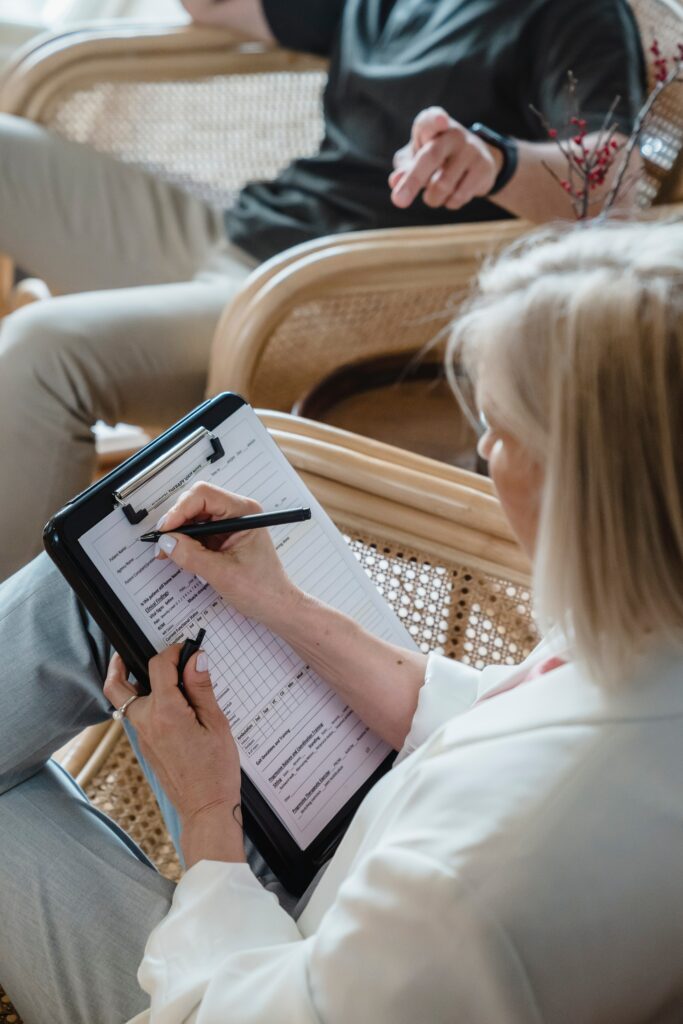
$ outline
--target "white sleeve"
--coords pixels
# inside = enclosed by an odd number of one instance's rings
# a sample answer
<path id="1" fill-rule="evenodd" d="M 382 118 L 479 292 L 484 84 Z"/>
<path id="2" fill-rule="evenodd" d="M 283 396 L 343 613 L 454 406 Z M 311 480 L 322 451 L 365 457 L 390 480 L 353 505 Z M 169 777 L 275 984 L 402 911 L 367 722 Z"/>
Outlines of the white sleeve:
<path id="1" fill-rule="evenodd" d="M 505 937 L 462 891 L 453 875 L 419 849 L 386 845 L 365 858 L 346 880 L 315 934 L 303 939 L 296 925 L 242 865 L 200 863 L 181 881 L 170 913 L 151 935 L 138 976 L 151 998 L 151 1024 L 346 1024 L 372 1024 L 390 1020 L 394 1024 L 464 1020 L 476 1024 L 505 1020 L 507 1024 L 526 1024 L 538 1020 L 526 978 Z"/>
<path id="2" fill-rule="evenodd" d="M 455 716 L 469 709 L 477 699 L 479 690 L 481 672 L 458 661 L 453 660 L 431 653 L 428 657 L 424 683 L 419 692 L 417 708 L 409 731 L 396 762 L 398 763 L 420 746 L 439 728 Z"/>

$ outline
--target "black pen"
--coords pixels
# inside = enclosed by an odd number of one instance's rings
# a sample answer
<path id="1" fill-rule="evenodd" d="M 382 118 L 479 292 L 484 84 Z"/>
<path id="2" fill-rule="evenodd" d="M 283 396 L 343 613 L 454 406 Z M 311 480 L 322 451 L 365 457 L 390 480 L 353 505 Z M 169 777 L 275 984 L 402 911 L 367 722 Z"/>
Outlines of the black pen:
<path id="1" fill-rule="evenodd" d="M 301 507 L 277 511 L 254 514 L 228 519 L 186 524 L 174 530 L 164 531 L 152 531 L 142 535 L 139 540 L 156 543 L 166 533 L 175 533 L 195 538 L 245 531 L 253 529 L 306 521 L 311 518 L 311 509 Z"/>

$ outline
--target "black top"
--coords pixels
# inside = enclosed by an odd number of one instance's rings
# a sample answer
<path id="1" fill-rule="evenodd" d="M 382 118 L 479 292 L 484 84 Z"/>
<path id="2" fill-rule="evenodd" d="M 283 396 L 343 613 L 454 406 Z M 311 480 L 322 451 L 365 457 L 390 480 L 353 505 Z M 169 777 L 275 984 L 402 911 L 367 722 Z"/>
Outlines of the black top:
<path id="1" fill-rule="evenodd" d="M 531 141 L 546 140 L 545 131 L 529 107 L 534 103 L 560 131 L 567 123 L 566 94 L 568 70 L 576 74 L 581 111 L 592 129 L 599 127 L 614 98 L 620 94 L 619 121 L 628 131 L 644 96 L 644 62 L 637 29 L 626 0 L 261 0 L 272 32 L 283 46 L 330 57 L 330 72 L 324 99 L 325 137 L 315 157 L 296 160 L 272 182 L 248 184 L 225 217 L 230 240 L 261 260 L 293 245 L 329 233 L 373 228 L 499 219 L 511 216 L 491 202 L 477 198 L 460 211 L 428 208 L 419 198 L 408 211 L 393 207 L 387 182 L 394 152 L 408 141 L 413 117 L 427 106 L 440 105 L 465 126 L 478 120 L 498 132 Z"/>

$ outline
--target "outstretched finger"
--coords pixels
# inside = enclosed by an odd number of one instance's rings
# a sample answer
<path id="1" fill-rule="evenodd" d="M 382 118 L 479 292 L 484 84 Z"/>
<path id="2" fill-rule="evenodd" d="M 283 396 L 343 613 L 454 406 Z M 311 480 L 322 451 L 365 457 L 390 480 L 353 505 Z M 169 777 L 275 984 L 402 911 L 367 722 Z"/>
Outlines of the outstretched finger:
<path id="1" fill-rule="evenodd" d="M 472 169 L 469 169 L 462 177 L 457 186 L 450 196 L 445 204 L 446 208 L 450 210 L 459 210 L 479 194 L 477 190 L 477 179 Z"/>
<path id="2" fill-rule="evenodd" d="M 388 182 L 389 186 L 392 190 L 398 186 L 405 175 L 406 171 L 402 168 L 395 168 L 390 174 L 388 178 Z"/>
<path id="3" fill-rule="evenodd" d="M 417 153 L 412 165 L 407 171 L 403 179 L 392 193 L 392 200 L 399 208 L 406 208 L 410 206 L 420 192 L 428 183 L 436 171 L 441 167 L 448 155 L 448 145 L 444 136 L 428 143 Z"/>
<path id="4" fill-rule="evenodd" d="M 442 133 L 448 130 L 452 123 L 450 116 L 443 108 L 435 106 L 427 108 L 419 113 L 413 123 L 411 133 L 411 142 L 415 152 Z"/>
<path id="5" fill-rule="evenodd" d="M 447 160 L 431 179 L 424 191 L 423 198 L 426 205 L 433 207 L 438 207 L 446 204 L 446 203 L 469 172 L 471 164 L 471 160 L 466 150 L 460 150 L 456 155 Z"/>

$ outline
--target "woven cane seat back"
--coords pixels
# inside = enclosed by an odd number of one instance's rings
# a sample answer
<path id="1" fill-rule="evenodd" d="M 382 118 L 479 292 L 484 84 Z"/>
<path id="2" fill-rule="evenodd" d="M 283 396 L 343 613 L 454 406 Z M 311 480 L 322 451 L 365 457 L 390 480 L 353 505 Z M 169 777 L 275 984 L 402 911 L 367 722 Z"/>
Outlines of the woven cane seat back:
<path id="1" fill-rule="evenodd" d="M 408 354 L 439 341 L 440 334 L 452 319 L 455 311 L 453 281 L 431 286 L 402 280 L 392 287 L 367 283 L 354 287 L 321 291 L 287 309 L 268 339 L 250 384 L 250 399 L 260 407 L 289 411 L 297 400 L 321 379 L 341 365 L 382 355 L 387 352 Z M 457 410 L 454 404 L 454 423 Z"/>
<path id="2" fill-rule="evenodd" d="M 641 139 L 641 151 L 646 163 L 646 171 L 640 200 L 645 207 L 654 201 L 670 203 L 683 200 L 683 84 L 676 84 L 669 88 L 657 101 L 646 123 Z M 678 0 L 629 0 L 638 22 L 648 64 L 649 88 L 655 85 L 653 59 L 650 49 L 654 41 L 658 40 L 663 56 L 670 58 L 678 55 L 678 43 L 683 44 L 683 4 Z"/>
<path id="3" fill-rule="evenodd" d="M 85 143 L 102 152 L 139 166 L 221 208 L 229 208 L 240 188 L 248 181 L 273 177 L 295 157 L 308 155 L 316 151 L 322 134 L 321 93 L 325 78 L 323 71 L 274 72 L 216 75 L 208 78 L 149 82 L 96 79 L 84 87 L 54 98 L 42 119 L 45 125 L 68 139 Z"/>

